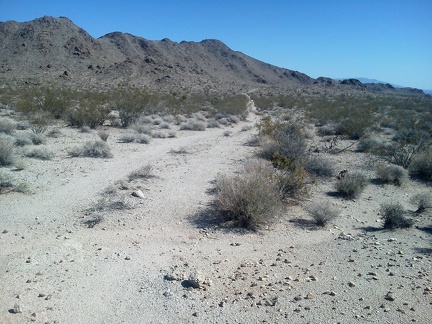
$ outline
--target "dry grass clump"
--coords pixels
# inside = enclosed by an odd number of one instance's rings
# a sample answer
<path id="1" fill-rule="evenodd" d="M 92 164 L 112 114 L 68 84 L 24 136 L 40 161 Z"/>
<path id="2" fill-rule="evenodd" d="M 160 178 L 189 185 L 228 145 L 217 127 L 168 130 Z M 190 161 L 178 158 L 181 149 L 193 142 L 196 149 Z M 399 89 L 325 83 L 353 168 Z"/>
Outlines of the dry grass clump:
<path id="1" fill-rule="evenodd" d="M 359 172 L 354 172 L 350 173 L 348 172 L 342 177 L 337 180 L 335 184 L 335 189 L 341 194 L 347 198 L 354 198 L 360 195 L 367 185 L 368 181 L 366 176 Z"/>
<path id="2" fill-rule="evenodd" d="M 386 204 L 382 204 L 380 209 L 380 213 L 383 220 L 383 228 L 392 230 L 398 228 L 407 228 L 413 226 L 413 221 L 409 219 L 404 216 L 404 209 L 400 203 L 388 203 Z"/>
<path id="3" fill-rule="evenodd" d="M 392 183 L 398 186 L 402 185 L 402 183 L 406 180 L 408 175 L 406 170 L 402 167 L 397 165 L 389 165 L 379 164 L 376 168 L 375 172 L 377 177 L 382 181 L 388 183 Z"/>
<path id="4" fill-rule="evenodd" d="M 130 173 L 128 176 L 129 181 L 131 181 L 137 179 L 148 179 L 152 177 L 154 177 L 153 171 L 153 167 L 150 165 L 146 165 Z"/>
<path id="5" fill-rule="evenodd" d="M 366 137 L 362 137 L 357 143 L 357 147 L 356 147 L 358 152 L 365 152 L 370 153 L 377 152 L 383 148 L 384 147 L 384 143 L 381 139 L 377 138 Z"/>
<path id="6" fill-rule="evenodd" d="M 9 174 L 0 170 L 0 192 L 14 191 L 19 192 L 29 192 L 28 185 L 25 183 L 16 184 L 16 183 L 13 177 Z"/>
<path id="7" fill-rule="evenodd" d="M 152 128 L 150 126 L 146 125 L 135 125 L 131 128 L 135 131 L 141 134 L 145 134 L 151 136 L 152 136 L 153 132 Z"/>
<path id="8" fill-rule="evenodd" d="M 2 135 L 4 136 L 0 136 L 0 166 L 6 166 L 13 165 L 15 161 L 15 156 L 14 143 L 15 141 L 13 137 L 6 135 Z"/>
<path id="9" fill-rule="evenodd" d="M 46 136 L 42 133 L 34 133 L 31 135 L 31 139 L 34 145 L 38 145 L 45 144 L 46 142 Z"/>
<path id="10" fill-rule="evenodd" d="M 136 138 L 136 142 L 142 144 L 149 144 L 151 141 L 151 136 L 144 134 L 138 134 Z"/>
<path id="11" fill-rule="evenodd" d="M 153 133 L 152 137 L 155 138 L 160 138 L 165 139 L 163 138 L 168 138 L 168 133 L 163 131 L 157 131 Z"/>
<path id="12" fill-rule="evenodd" d="M 327 225 L 328 223 L 334 219 L 339 216 L 340 211 L 329 203 L 328 201 L 319 201 L 307 206 L 306 210 L 310 216 L 314 219 L 316 225 L 323 227 Z"/>
<path id="13" fill-rule="evenodd" d="M 256 229 L 261 225 L 269 222 L 280 214 L 283 206 L 280 199 L 278 182 L 272 180 L 273 171 L 271 166 L 264 162 L 258 160 L 247 163 L 236 175 L 219 174 L 216 179 L 216 204 L 220 211 L 225 215 L 227 219 L 236 223 L 237 225 L 251 229 Z"/>
<path id="14" fill-rule="evenodd" d="M 417 210 L 414 212 L 419 213 L 425 212 L 424 211 L 428 208 L 432 208 L 432 194 L 429 192 L 425 192 L 417 194 L 411 198 L 411 202 L 417 206 Z"/>
<path id="15" fill-rule="evenodd" d="M 208 128 L 219 128 L 220 126 L 220 124 L 216 119 L 212 118 L 213 119 L 209 119 L 207 125 Z"/>
<path id="16" fill-rule="evenodd" d="M 32 137 L 32 133 L 28 132 L 23 132 L 15 134 L 15 145 L 20 147 L 33 144 Z"/>
<path id="17" fill-rule="evenodd" d="M 69 153 L 72 157 L 83 157 L 104 158 L 110 158 L 113 156 L 109 147 L 106 142 L 100 141 L 90 141 L 85 143 L 82 147 L 77 147 L 71 150 Z"/>

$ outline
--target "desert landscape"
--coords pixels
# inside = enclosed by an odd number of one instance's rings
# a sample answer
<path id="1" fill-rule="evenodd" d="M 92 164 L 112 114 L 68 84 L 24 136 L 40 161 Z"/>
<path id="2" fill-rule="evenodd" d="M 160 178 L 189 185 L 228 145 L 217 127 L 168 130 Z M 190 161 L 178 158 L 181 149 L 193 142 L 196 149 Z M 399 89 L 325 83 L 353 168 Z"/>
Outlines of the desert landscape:
<path id="1" fill-rule="evenodd" d="M 278 68 L 231 50 L 219 41 L 188 42 L 150 41 L 128 34 L 114 33 L 95 39 L 66 18 L 43 17 L 26 23 L 0 22 L 0 218 L 1 323 L 430 323 L 432 303 L 431 252 L 432 162 L 432 97 L 417 89 L 397 88 L 384 84 L 364 84 L 354 79 L 339 81 L 322 77 L 315 80 L 300 72 Z"/>

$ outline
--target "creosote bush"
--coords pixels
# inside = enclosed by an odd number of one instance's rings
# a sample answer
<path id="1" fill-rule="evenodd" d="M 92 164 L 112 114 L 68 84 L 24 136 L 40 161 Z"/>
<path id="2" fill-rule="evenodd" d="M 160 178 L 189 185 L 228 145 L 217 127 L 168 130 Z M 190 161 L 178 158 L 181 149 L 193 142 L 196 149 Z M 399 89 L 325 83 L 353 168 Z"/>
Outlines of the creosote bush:
<path id="1" fill-rule="evenodd" d="M 359 172 L 355 172 L 351 173 L 348 172 L 338 179 L 335 184 L 335 189 L 341 194 L 347 198 L 354 198 L 360 195 L 367 185 L 368 180 L 365 175 Z"/>
<path id="2" fill-rule="evenodd" d="M 334 168 L 332 162 L 321 156 L 313 155 L 309 157 L 308 156 L 305 167 L 308 172 L 318 177 L 332 177 L 334 174 Z"/>
<path id="3" fill-rule="evenodd" d="M 386 229 L 406 228 L 411 227 L 413 224 L 412 220 L 409 219 L 404 216 L 404 209 L 400 203 L 389 203 L 387 204 L 382 204 L 380 209 L 380 213 L 383 220 L 383 227 Z"/>
<path id="4" fill-rule="evenodd" d="M 91 142 L 87 142 L 81 147 L 77 147 L 73 149 L 69 152 L 72 157 L 83 157 L 106 158 L 110 158 L 113 156 L 109 147 L 106 142 L 100 141 L 89 141 Z"/>
<path id="5" fill-rule="evenodd" d="M 38 147 L 34 148 L 30 148 L 24 151 L 24 155 L 27 157 L 34 158 L 42 160 L 51 160 L 54 156 L 54 155 L 48 148 L 44 147 Z"/>
<path id="6" fill-rule="evenodd" d="M 384 182 L 388 183 L 392 183 L 399 186 L 407 179 L 407 172 L 403 167 L 396 165 L 389 165 L 379 164 L 376 168 L 375 172 L 377 177 Z"/>
<path id="7" fill-rule="evenodd" d="M 280 198 L 279 189 L 279 185 L 273 178 L 273 167 L 263 161 L 256 160 L 254 161 L 249 161 L 239 173 L 234 175 L 219 174 L 216 179 L 216 204 L 220 211 L 230 220 L 240 226 L 255 230 L 261 225 L 269 222 L 280 214 L 283 206 Z"/>
<path id="8" fill-rule="evenodd" d="M 323 227 L 327 225 L 327 223 L 338 217 L 340 211 L 329 203 L 328 201 L 319 201 L 307 206 L 306 210 L 311 217 L 315 220 L 316 225 L 321 226 Z"/>

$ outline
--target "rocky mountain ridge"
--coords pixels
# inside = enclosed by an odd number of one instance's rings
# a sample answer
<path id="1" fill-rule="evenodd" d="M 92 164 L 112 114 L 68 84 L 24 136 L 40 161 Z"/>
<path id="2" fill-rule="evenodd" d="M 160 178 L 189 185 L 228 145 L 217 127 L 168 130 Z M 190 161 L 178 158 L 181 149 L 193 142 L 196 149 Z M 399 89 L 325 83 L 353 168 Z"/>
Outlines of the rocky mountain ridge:
<path id="1" fill-rule="evenodd" d="M 0 80 L 24 80 L 28 82 L 54 82 L 58 84 L 73 84 L 82 87 L 108 88 L 123 85 L 139 87 L 157 91 L 190 91 L 247 92 L 255 91 L 266 92 L 295 91 L 383 91 L 383 89 L 372 89 L 358 81 L 338 81 L 327 78 L 314 79 L 303 73 L 274 66 L 255 59 L 240 52 L 232 50 L 219 40 L 209 39 L 198 42 L 174 42 L 166 38 L 159 41 L 153 41 L 126 33 L 114 32 L 95 39 L 65 16 L 57 18 L 46 16 L 27 22 L 18 22 L 12 21 L 0 22 Z"/>

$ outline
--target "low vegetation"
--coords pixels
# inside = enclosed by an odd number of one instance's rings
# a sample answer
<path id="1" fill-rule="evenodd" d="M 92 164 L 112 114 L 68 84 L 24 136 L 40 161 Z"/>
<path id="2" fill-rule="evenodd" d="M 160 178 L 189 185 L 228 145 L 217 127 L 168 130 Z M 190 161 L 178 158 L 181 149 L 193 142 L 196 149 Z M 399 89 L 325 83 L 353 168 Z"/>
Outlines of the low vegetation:
<path id="1" fill-rule="evenodd" d="M 306 210 L 310 216 L 314 219 L 316 225 L 323 227 L 327 225 L 331 221 L 338 217 L 340 212 L 338 209 L 331 205 L 329 201 L 319 201 L 314 203 L 307 206 Z"/>
<path id="2" fill-rule="evenodd" d="M 398 186 L 402 185 L 407 179 L 408 174 L 406 170 L 402 167 L 397 165 L 390 165 L 380 164 L 376 167 L 375 171 L 377 178 L 386 183 L 390 183 L 394 184 Z"/>
<path id="3" fill-rule="evenodd" d="M 72 157 L 82 157 L 103 158 L 109 158 L 113 157 L 113 156 L 109 147 L 106 142 L 100 141 L 89 141 L 91 142 L 86 142 L 83 146 L 72 149 L 69 153 Z"/>
<path id="4" fill-rule="evenodd" d="M 363 173 L 357 172 L 349 172 L 338 178 L 335 184 L 335 189 L 342 195 L 347 198 L 355 198 L 360 195 L 367 185 L 368 181 L 367 177 Z"/>
<path id="5" fill-rule="evenodd" d="M 401 204 L 399 203 L 388 203 L 386 204 L 382 204 L 380 209 L 380 213 L 383 220 L 383 225 L 384 229 L 388 229 L 393 230 L 399 228 L 407 228 L 413 226 L 413 221 L 404 216 L 405 212 Z"/>

